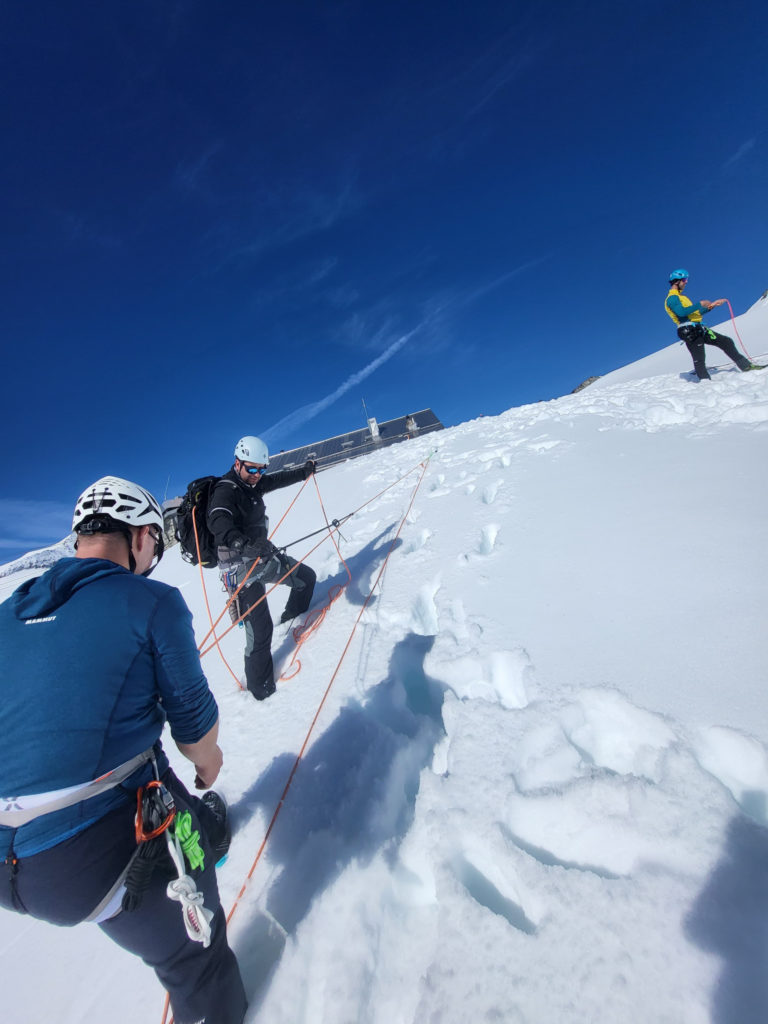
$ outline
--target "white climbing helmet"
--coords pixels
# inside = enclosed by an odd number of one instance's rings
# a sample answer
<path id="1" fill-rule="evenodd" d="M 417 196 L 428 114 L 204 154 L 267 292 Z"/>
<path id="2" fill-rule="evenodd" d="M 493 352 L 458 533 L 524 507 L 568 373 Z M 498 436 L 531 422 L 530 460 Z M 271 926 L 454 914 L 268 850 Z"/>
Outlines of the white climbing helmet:
<path id="1" fill-rule="evenodd" d="M 269 455 L 267 445 L 258 437 L 249 435 L 240 439 L 235 447 L 234 453 L 234 457 L 239 460 L 264 465 L 269 464 Z"/>
<path id="2" fill-rule="evenodd" d="M 161 509 L 154 497 L 142 487 L 124 479 L 111 476 L 105 476 L 89 486 L 78 498 L 74 512 L 72 528 L 75 532 L 81 532 L 84 525 L 96 517 L 134 526 L 154 525 L 158 527 L 162 535 L 163 525 L 163 517 Z"/>

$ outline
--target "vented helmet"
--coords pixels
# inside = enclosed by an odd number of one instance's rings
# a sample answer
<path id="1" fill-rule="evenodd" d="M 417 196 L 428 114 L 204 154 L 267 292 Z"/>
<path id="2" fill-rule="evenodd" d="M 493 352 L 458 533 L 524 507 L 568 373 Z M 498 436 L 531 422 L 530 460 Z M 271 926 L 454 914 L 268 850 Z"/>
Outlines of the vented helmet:
<path id="1" fill-rule="evenodd" d="M 241 461 L 245 461 L 257 464 L 267 465 L 269 462 L 269 456 L 267 445 L 258 437 L 249 435 L 244 437 L 239 440 L 235 448 L 234 453 L 235 458 Z"/>
<path id="2" fill-rule="evenodd" d="M 670 275 L 669 279 L 670 283 L 681 280 L 686 280 L 689 278 L 689 274 L 687 270 L 681 268 L 673 271 Z"/>
<path id="3" fill-rule="evenodd" d="M 121 478 L 106 476 L 97 481 L 84 491 L 77 500 L 73 518 L 72 529 L 79 535 L 93 536 L 98 533 L 122 533 L 126 539 L 130 572 L 135 572 L 136 563 L 133 553 L 130 526 L 155 525 L 158 529 L 155 559 L 150 566 L 142 575 L 149 576 L 162 558 L 164 551 L 163 517 L 161 509 L 154 497 L 142 487 Z"/>
<path id="4" fill-rule="evenodd" d="M 77 500 L 73 518 L 72 529 L 76 532 L 90 532 L 82 529 L 90 518 L 95 516 L 108 518 L 117 522 L 133 526 L 156 525 L 162 533 L 163 527 L 163 516 L 159 505 L 153 496 L 139 485 L 123 479 L 111 476 L 107 476 L 98 480 L 84 491 Z"/>

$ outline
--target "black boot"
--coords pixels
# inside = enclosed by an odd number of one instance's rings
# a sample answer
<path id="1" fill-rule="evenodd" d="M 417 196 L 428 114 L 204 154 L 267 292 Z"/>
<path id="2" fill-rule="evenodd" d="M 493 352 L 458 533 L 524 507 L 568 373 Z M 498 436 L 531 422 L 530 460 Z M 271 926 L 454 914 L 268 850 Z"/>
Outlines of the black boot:
<path id="1" fill-rule="evenodd" d="M 217 828 L 216 834 L 207 836 L 212 846 L 216 867 L 220 864 L 227 855 L 231 842 L 231 828 L 229 822 L 226 802 L 216 791 L 210 790 L 201 797 L 202 802 L 208 809 L 216 820 Z"/>

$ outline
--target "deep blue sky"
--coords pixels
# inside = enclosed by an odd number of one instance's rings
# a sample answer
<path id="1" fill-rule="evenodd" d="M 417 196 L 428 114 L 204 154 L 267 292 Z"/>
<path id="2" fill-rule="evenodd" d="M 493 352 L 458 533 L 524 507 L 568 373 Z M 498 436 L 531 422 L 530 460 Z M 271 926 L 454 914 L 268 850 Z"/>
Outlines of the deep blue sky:
<path id="1" fill-rule="evenodd" d="M 64 536 L 78 491 L 106 472 L 134 478 L 162 497 L 180 493 L 191 477 L 226 470 L 239 435 L 268 432 L 273 449 L 288 448 L 364 425 L 362 402 L 381 420 L 430 405 L 446 425 L 567 392 L 585 378 L 635 360 L 675 339 L 662 307 L 669 269 L 688 266 L 693 297 L 728 297 L 740 313 L 767 289 L 768 141 L 768 17 L 764 0 L 684 6 L 653 2 L 572 4 L 376 0 L 248 2 L 36 1 L 0 7 L 2 288 L 4 470 L 0 495 L 0 562 Z"/>

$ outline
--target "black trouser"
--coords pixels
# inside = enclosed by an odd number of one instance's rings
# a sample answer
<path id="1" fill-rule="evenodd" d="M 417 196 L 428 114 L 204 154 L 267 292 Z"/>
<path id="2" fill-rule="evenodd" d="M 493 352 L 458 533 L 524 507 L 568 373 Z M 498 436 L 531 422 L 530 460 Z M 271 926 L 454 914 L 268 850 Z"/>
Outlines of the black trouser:
<path id="1" fill-rule="evenodd" d="M 211 925 L 211 943 L 207 949 L 188 938 L 183 922 L 181 904 L 166 897 L 166 885 L 177 875 L 168 855 L 164 854 L 155 869 L 140 906 L 132 912 L 121 912 L 98 926 L 119 945 L 145 960 L 169 994 L 176 1024 L 241 1024 L 248 1006 L 237 962 L 227 942 L 225 917 L 219 898 L 210 839 L 218 840 L 219 822 L 199 799 L 190 795 L 170 769 L 162 778 L 174 796 L 179 811 L 190 810 L 205 853 L 205 868 L 187 871 L 204 897 L 204 907 L 215 912 Z M 86 830 L 48 850 L 18 860 L 15 906 L 8 885 L 0 886 L 0 905 L 58 925 L 72 926 L 86 919 L 123 871 L 136 847 L 134 832 L 135 801 L 112 812 Z"/>
<path id="2" fill-rule="evenodd" d="M 244 619 L 246 631 L 245 671 L 247 688 L 260 701 L 275 692 L 274 666 L 271 651 L 273 624 L 266 600 L 259 600 L 265 594 L 265 584 L 273 583 L 286 573 L 291 566 L 297 566 L 283 582 L 292 589 L 281 619 L 286 621 L 304 613 L 310 605 L 317 575 L 307 564 L 297 562 L 289 556 L 279 555 L 279 564 L 277 558 L 266 563 L 266 567 L 269 571 L 258 580 L 247 584 L 239 594 L 240 610 L 251 609 Z"/>
<path id="3" fill-rule="evenodd" d="M 743 371 L 749 369 L 751 365 L 748 359 L 738 352 L 732 339 L 705 328 L 700 324 L 682 324 L 678 329 L 678 336 L 686 345 L 692 357 L 695 371 L 699 379 L 711 379 L 706 367 L 705 343 L 718 347 Z"/>

